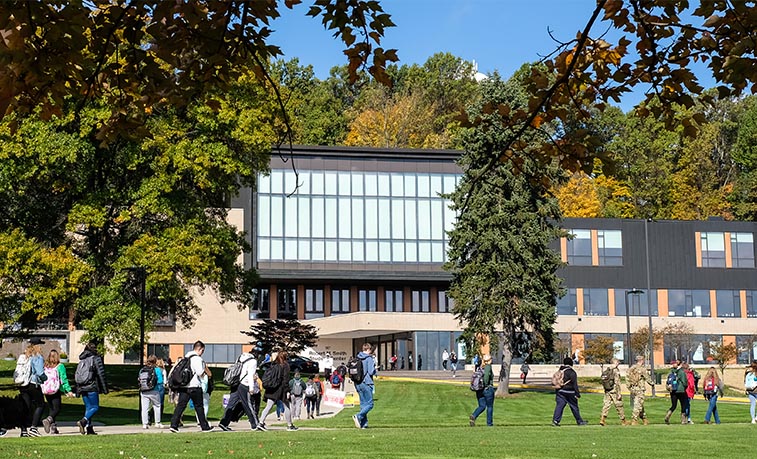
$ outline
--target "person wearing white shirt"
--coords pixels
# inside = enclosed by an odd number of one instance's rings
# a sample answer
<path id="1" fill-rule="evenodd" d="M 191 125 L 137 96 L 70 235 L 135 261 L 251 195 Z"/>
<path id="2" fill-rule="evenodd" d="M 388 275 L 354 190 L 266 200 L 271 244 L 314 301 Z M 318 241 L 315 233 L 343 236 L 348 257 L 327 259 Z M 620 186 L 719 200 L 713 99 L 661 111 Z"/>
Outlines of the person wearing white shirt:
<path id="1" fill-rule="evenodd" d="M 231 393 L 223 417 L 219 423 L 219 428 L 224 431 L 232 431 L 228 424 L 237 419 L 237 405 L 241 404 L 243 411 L 247 416 L 252 430 L 256 430 L 258 422 L 257 414 L 251 402 L 251 395 L 260 390 L 255 383 L 255 379 L 257 368 L 257 360 L 254 354 L 259 348 L 253 348 L 249 353 L 244 352 L 238 357 L 237 361 L 242 363 L 242 368 L 239 385 L 236 387 L 231 387 Z"/>
<path id="2" fill-rule="evenodd" d="M 205 344 L 201 341 L 196 341 L 193 346 L 193 350 L 187 353 L 184 358 L 190 359 L 189 362 L 192 372 L 192 376 L 187 386 L 178 389 L 178 402 L 171 419 L 170 431 L 174 433 L 178 432 L 179 423 L 190 399 L 191 399 L 198 417 L 199 424 L 203 432 L 207 432 L 214 429 L 208 424 L 205 414 L 202 381 L 202 376 L 212 377 L 210 371 L 207 367 L 202 357 L 205 350 Z"/>

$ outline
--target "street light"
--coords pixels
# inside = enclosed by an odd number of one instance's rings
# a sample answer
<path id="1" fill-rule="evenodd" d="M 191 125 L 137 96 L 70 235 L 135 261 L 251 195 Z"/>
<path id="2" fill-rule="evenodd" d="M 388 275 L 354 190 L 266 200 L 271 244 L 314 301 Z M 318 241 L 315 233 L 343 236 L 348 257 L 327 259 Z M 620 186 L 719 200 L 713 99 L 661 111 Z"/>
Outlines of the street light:
<path id="1" fill-rule="evenodd" d="M 136 277 L 140 284 L 140 346 L 139 351 L 140 367 L 144 366 L 145 331 L 145 318 L 146 312 L 145 312 L 146 278 L 146 268 L 139 266 L 125 267 L 125 271 L 134 272 Z"/>
<path id="2" fill-rule="evenodd" d="M 625 291 L 625 301 L 626 323 L 627 329 L 626 338 L 626 342 L 627 346 L 626 351 L 627 358 L 626 362 L 630 367 L 631 361 L 631 348 L 630 325 L 630 319 L 629 306 L 628 295 L 636 295 L 643 294 L 645 291 L 634 288 L 633 289 Z"/>

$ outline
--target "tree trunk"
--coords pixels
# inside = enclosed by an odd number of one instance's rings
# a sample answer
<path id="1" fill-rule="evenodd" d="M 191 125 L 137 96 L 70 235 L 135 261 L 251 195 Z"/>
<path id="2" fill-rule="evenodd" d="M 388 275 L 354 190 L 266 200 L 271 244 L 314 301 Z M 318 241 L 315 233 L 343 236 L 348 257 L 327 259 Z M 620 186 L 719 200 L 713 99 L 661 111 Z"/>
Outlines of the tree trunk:
<path id="1" fill-rule="evenodd" d="M 499 381 L 495 395 L 495 397 L 507 397 L 509 394 L 509 383 L 511 375 L 510 368 L 511 367 L 512 355 L 509 344 L 504 341 L 502 346 L 503 350 L 503 358 L 502 365 L 506 370 L 505 376 L 503 380 Z M 498 377 L 498 375 L 494 377 Z"/>

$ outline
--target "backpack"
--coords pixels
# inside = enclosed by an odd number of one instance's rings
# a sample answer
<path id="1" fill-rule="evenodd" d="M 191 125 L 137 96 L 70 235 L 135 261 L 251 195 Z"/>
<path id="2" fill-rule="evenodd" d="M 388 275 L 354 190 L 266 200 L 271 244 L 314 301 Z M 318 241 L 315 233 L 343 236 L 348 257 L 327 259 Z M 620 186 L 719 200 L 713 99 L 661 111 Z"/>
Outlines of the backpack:
<path id="1" fill-rule="evenodd" d="M 677 391 L 679 382 L 677 372 L 675 371 L 671 371 L 668 375 L 667 377 L 666 384 L 667 389 L 669 392 L 673 392 Z"/>
<path id="2" fill-rule="evenodd" d="M 191 367 L 190 360 L 194 357 L 194 356 L 184 358 L 179 361 L 172 370 L 168 382 L 170 389 L 177 389 L 188 386 L 194 375 Z"/>
<path id="3" fill-rule="evenodd" d="M 565 377 L 565 370 L 568 368 L 558 369 L 552 376 L 551 381 L 552 387 L 556 389 L 560 389 L 566 384 Z"/>
<path id="4" fill-rule="evenodd" d="M 295 396 L 299 396 L 303 394 L 302 381 L 300 380 L 294 379 L 293 382 L 291 390 L 291 394 Z"/>
<path id="5" fill-rule="evenodd" d="M 281 384 L 280 369 L 279 365 L 271 364 L 265 371 L 262 377 L 262 382 L 263 388 L 267 391 L 275 391 Z"/>
<path id="6" fill-rule="evenodd" d="M 154 390 L 157 384 L 157 376 L 153 367 L 148 366 L 144 366 L 139 370 L 138 375 L 138 380 L 139 388 L 140 392 L 144 392 Z"/>
<path id="7" fill-rule="evenodd" d="M 29 384 L 31 379 L 32 374 L 31 367 L 31 360 L 25 354 L 21 354 L 18 358 L 15 369 L 13 375 L 14 383 L 21 386 L 25 386 Z"/>
<path id="8" fill-rule="evenodd" d="M 714 378 L 709 378 L 705 380 L 704 387 L 704 394 L 707 395 L 711 395 L 715 394 L 716 390 L 716 387 Z"/>
<path id="9" fill-rule="evenodd" d="M 90 356 L 83 359 L 78 363 L 75 373 L 75 381 L 78 386 L 86 386 L 92 384 L 94 381 L 94 374 L 95 370 L 94 365 L 94 356 Z"/>
<path id="10" fill-rule="evenodd" d="M 331 382 L 332 386 L 336 386 L 341 384 L 341 380 L 340 376 L 338 372 L 336 372 L 332 375 L 331 380 Z"/>
<path id="11" fill-rule="evenodd" d="M 309 398 L 315 397 L 317 394 L 316 388 L 314 383 L 307 383 L 305 391 L 305 396 Z"/>
<path id="12" fill-rule="evenodd" d="M 347 370 L 351 380 L 356 385 L 361 383 L 364 379 L 365 375 L 363 365 L 363 359 L 358 357 L 351 357 L 347 364 Z"/>
<path id="13" fill-rule="evenodd" d="M 227 368 L 224 372 L 223 381 L 227 386 L 232 387 L 238 386 L 243 378 L 242 374 L 243 368 L 245 363 L 252 359 L 254 357 L 250 357 L 242 361 L 238 360 L 231 366 Z"/>
<path id="14" fill-rule="evenodd" d="M 615 381 L 613 367 L 609 367 L 603 371 L 601 377 L 602 384 L 605 391 L 606 392 L 612 391 L 615 386 Z"/>
<path id="15" fill-rule="evenodd" d="M 757 387 L 757 376 L 752 372 L 748 372 L 745 378 L 745 389 L 750 392 L 754 391 Z"/>
<path id="16" fill-rule="evenodd" d="M 475 370 L 471 378 L 470 387 L 471 391 L 478 391 L 484 389 L 484 372 L 483 368 L 479 368 Z"/>
<path id="17" fill-rule="evenodd" d="M 59 373 L 56 367 L 51 368 L 45 367 L 44 372 L 47 378 L 45 382 L 42 384 L 41 389 L 43 394 L 48 395 L 56 394 L 60 390 L 61 382 Z"/>

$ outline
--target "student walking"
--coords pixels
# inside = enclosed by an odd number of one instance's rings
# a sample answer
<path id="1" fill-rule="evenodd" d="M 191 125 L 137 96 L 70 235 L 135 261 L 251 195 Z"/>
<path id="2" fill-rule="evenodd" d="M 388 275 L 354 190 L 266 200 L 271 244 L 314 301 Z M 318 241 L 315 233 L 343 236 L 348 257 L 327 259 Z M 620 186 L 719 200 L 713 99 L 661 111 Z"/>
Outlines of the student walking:
<path id="1" fill-rule="evenodd" d="M 362 363 L 363 376 L 361 381 L 353 381 L 360 398 L 360 412 L 352 417 L 357 428 L 364 429 L 368 429 L 368 413 L 373 409 L 374 403 L 373 399 L 374 383 L 373 378 L 376 374 L 376 370 L 374 360 L 371 355 L 373 350 L 371 343 L 364 343 L 362 347 L 362 351 L 356 356 Z"/>
<path id="2" fill-rule="evenodd" d="M 745 372 L 745 390 L 750 402 L 750 407 L 751 423 L 757 424 L 757 415 L 755 411 L 755 408 L 757 404 L 757 360 L 753 360 L 750 367 L 749 366 Z"/>
<path id="3" fill-rule="evenodd" d="M 289 392 L 290 368 L 287 362 L 287 353 L 284 351 L 280 351 L 271 365 L 266 371 L 263 376 L 262 381 L 265 392 L 266 406 L 261 414 L 257 429 L 263 431 L 267 430 L 265 420 L 274 405 L 280 402 L 283 406 L 283 411 L 284 417 L 287 423 L 287 431 L 295 431 L 299 429 L 292 422 L 292 418 L 289 397 Z"/>
<path id="4" fill-rule="evenodd" d="M 636 364 L 629 368 L 626 378 L 632 402 L 632 416 L 631 425 L 637 425 L 640 419 L 643 421 L 644 425 L 648 425 L 648 419 L 644 408 L 645 402 L 645 395 L 646 385 L 655 386 L 649 373 L 644 365 L 645 361 L 644 357 L 640 355 L 636 357 Z"/>
<path id="5" fill-rule="evenodd" d="M 157 366 L 157 357 L 154 355 L 149 355 L 145 363 L 147 364 L 139 371 L 138 379 L 140 394 L 141 418 L 144 429 L 148 429 L 150 424 L 149 417 L 150 409 L 152 408 L 155 420 L 155 426 L 162 429 L 161 418 L 161 413 L 162 407 L 158 387 L 163 385 L 163 376 L 161 371 Z"/>
<path id="6" fill-rule="evenodd" d="M 162 383 L 158 385 L 157 389 L 161 408 L 160 411 L 160 418 L 162 421 L 162 416 L 164 411 L 164 407 L 166 390 L 168 382 L 168 375 L 165 362 L 162 358 L 158 358 L 156 364 L 156 368 L 160 373 Z"/>
<path id="7" fill-rule="evenodd" d="M 202 376 L 210 377 L 210 371 L 207 367 L 202 357 L 205 350 L 205 344 L 198 340 L 193 344 L 193 350 L 187 353 L 184 358 L 189 359 L 188 363 L 191 373 L 191 377 L 189 382 L 186 386 L 177 388 L 178 400 L 171 420 L 170 431 L 174 433 L 179 433 L 179 425 L 183 414 L 190 400 L 192 401 L 202 431 L 206 432 L 214 430 L 208 423 L 205 413 L 205 405 L 202 384 Z"/>
<path id="8" fill-rule="evenodd" d="M 79 361 L 75 375 L 75 381 L 77 385 L 77 392 L 84 402 L 85 410 L 84 417 L 77 421 L 77 425 L 81 434 L 96 435 L 92 423 L 92 419 L 99 409 L 99 394 L 108 394 L 108 389 L 105 374 L 103 359 L 98 353 L 96 344 L 91 342 L 86 345 L 84 350 L 79 356 Z"/>
<path id="9" fill-rule="evenodd" d="M 450 353 L 450 365 L 452 372 L 452 377 L 456 379 L 456 373 L 458 361 L 458 357 L 454 351 Z"/>
<path id="10" fill-rule="evenodd" d="M 307 388 L 305 383 L 301 378 L 299 371 L 295 371 L 294 376 L 288 383 L 291 402 L 292 419 L 297 419 L 298 421 L 301 417 L 301 410 L 303 403 L 306 388 Z"/>
<path id="11" fill-rule="evenodd" d="M 686 410 L 687 422 L 689 424 L 693 424 L 691 417 L 691 402 L 696 394 L 697 386 L 697 382 L 700 377 L 698 373 L 690 367 L 688 363 L 683 363 L 682 367 L 686 376 L 687 380 L 687 386 L 686 393 L 688 401 Z"/>
<path id="12" fill-rule="evenodd" d="M 609 367 L 602 373 L 602 380 L 604 388 L 604 396 L 599 425 L 605 426 L 607 416 L 611 407 L 614 406 L 619 416 L 622 425 L 626 425 L 624 409 L 624 405 L 621 392 L 621 380 L 618 368 L 620 362 L 617 358 L 613 358 Z"/>
<path id="13" fill-rule="evenodd" d="M 305 401 L 306 409 L 306 415 L 307 419 L 314 419 L 314 415 L 315 411 L 316 403 L 319 391 L 319 384 L 315 382 L 311 376 L 306 383 L 306 388 L 304 392 Z"/>
<path id="14" fill-rule="evenodd" d="M 688 420 L 687 416 L 689 400 L 686 390 L 688 385 L 687 377 L 684 371 L 681 367 L 681 360 L 675 360 L 671 362 L 671 369 L 666 382 L 667 390 L 669 391 L 671 400 L 671 407 L 667 412 L 663 422 L 670 424 L 670 419 L 675 410 L 679 401 L 681 405 L 681 424 L 687 424 Z"/>
<path id="15" fill-rule="evenodd" d="M 705 375 L 703 382 L 703 393 L 706 400 L 708 400 L 708 407 L 705 416 L 704 423 L 709 425 L 711 417 L 714 417 L 715 424 L 720 424 L 719 414 L 717 408 L 717 402 L 718 396 L 723 394 L 723 390 L 724 386 L 722 381 L 719 376 L 715 367 L 710 367 Z"/>
<path id="16" fill-rule="evenodd" d="M 257 361 L 256 354 L 260 352 L 261 348 L 254 348 L 247 352 L 241 353 L 237 360 L 242 366 L 238 385 L 230 388 L 231 391 L 228 403 L 223 417 L 219 423 L 219 428 L 224 431 L 232 431 L 229 425 L 232 420 L 232 417 L 236 417 L 237 405 L 241 406 L 250 423 L 250 428 L 256 431 L 258 423 L 257 411 L 254 407 L 251 397 L 254 393 L 255 389 L 255 381 L 257 369 Z M 257 391 L 259 394 L 259 387 Z"/>
<path id="17" fill-rule="evenodd" d="M 526 380 L 529 372 L 530 371 L 530 367 L 527 362 L 524 361 L 520 368 L 521 374 L 522 384 L 526 384 Z"/>
<path id="18" fill-rule="evenodd" d="M 48 379 L 42 385 L 42 391 L 47 401 L 49 408 L 49 415 L 42 420 L 43 426 L 46 433 L 59 434 L 56 421 L 57 416 L 60 411 L 62 403 L 62 394 L 69 398 L 74 397 L 74 395 L 67 377 L 65 366 L 60 361 L 58 350 L 51 350 L 45 362 L 44 372 Z"/>
<path id="19" fill-rule="evenodd" d="M 37 337 L 32 337 L 29 342 L 24 354 L 19 357 L 17 365 L 25 365 L 27 369 L 25 373 L 24 381 L 21 382 L 19 387 L 20 397 L 24 406 L 23 424 L 20 435 L 22 437 L 39 437 L 41 434 L 38 429 L 40 425 L 41 419 L 45 404 L 45 400 L 40 386 L 46 377 L 44 371 L 44 359 L 41 354 L 41 344 L 46 343 Z"/>
<path id="20" fill-rule="evenodd" d="M 314 382 L 316 385 L 317 394 L 315 406 L 316 416 L 320 416 L 320 407 L 322 399 L 325 389 L 324 382 L 320 378 L 320 377 L 317 373 L 314 377 Z"/>
<path id="21" fill-rule="evenodd" d="M 450 356 L 448 350 L 445 348 L 442 353 L 442 362 L 443 370 L 446 371 L 447 371 L 447 364 Z"/>
<path id="22" fill-rule="evenodd" d="M 559 369 L 563 374 L 563 379 L 559 388 L 556 388 L 556 406 L 553 416 L 552 425 L 559 428 L 565 406 L 569 406 L 574 417 L 578 425 L 587 425 L 588 423 L 581 418 L 578 402 L 580 394 L 577 382 L 577 374 L 573 368 L 573 358 L 567 357 L 563 359 L 563 364 Z"/>
<path id="23" fill-rule="evenodd" d="M 483 389 L 477 390 L 476 393 L 476 397 L 478 401 L 478 406 L 470 416 L 469 420 L 471 428 L 475 426 L 475 422 L 478 416 L 486 409 L 486 414 L 487 426 L 493 426 L 493 411 L 494 395 L 495 391 L 493 383 L 493 372 L 491 364 L 492 359 L 490 354 L 485 354 L 483 357 Z"/>

